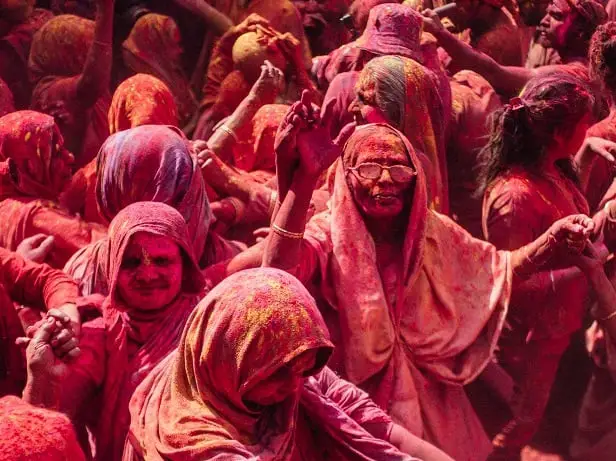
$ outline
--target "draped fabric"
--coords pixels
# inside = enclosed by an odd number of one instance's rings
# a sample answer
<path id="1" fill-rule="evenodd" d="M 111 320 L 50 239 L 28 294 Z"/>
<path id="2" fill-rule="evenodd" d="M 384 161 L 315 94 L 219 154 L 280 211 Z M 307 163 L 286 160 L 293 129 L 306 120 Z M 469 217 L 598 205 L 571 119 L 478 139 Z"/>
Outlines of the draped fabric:
<path id="1" fill-rule="evenodd" d="M 365 97 L 374 104 L 378 104 L 377 93 L 386 94 L 392 92 L 382 83 L 386 73 L 397 72 L 402 65 L 405 79 L 405 96 L 403 101 L 397 101 L 400 107 L 400 120 L 392 121 L 398 123 L 398 128 L 408 139 L 413 147 L 425 155 L 430 161 L 432 167 L 427 181 L 431 208 L 446 214 L 449 209 L 446 155 L 445 148 L 445 121 L 448 115 L 445 111 L 445 106 L 439 92 L 439 82 L 435 74 L 412 59 L 396 56 L 385 56 L 373 60 L 362 70 L 357 85 L 363 92 Z"/>
<path id="2" fill-rule="evenodd" d="M 139 387 L 131 401 L 131 431 L 124 459 L 176 460 L 231 459 L 294 460 L 301 459 L 370 460 L 411 460 L 386 442 L 376 439 L 360 425 L 375 418 L 358 408 L 371 405 L 361 400 L 361 391 L 343 382 L 327 369 L 322 370 L 332 349 L 326 327 L 311 296 L 295 277 L 275 269 L 252 269 L 230 276 L 207 295 L 195 310 L 190 318 L 177 351 L 170 355 Z M 309 352 L 316 356 L 314 368 L 307 371 L 304 385 L 280 403 L 267 407 L 249 407 L 244 398 L 250 390 L 299 356 Z M 300 447 L 309 449 L 308 457 L 298 458 Z M 353 405 L 357 408 L 356 420 L 350 416 Z M 343 398 L 350 399 L 343 410 Z M 378 420 L 386 426 L 387 417 Z M 374 406 L 372 412 L 383 414 Z"/>
<path id="3" fill-rule="evenodd" d="M 457 460 L 484 460 L 490 450 L 490 444 L 462 388 L 482 371 L 491 358 L 506 315 L 511 290 L 512 276 L 508 252 L 499 252 L 488 243 L 475 239 L 448 218 L 428 209 L 425 177 L 419 159 L 411 145 L 401 133 L 387 125 L 368 125 L 356 131 L 344 149 L 344 163 L 352 167 L 360 149 L 374 139 L 384 139 L 394 134 L 403 144 L 412 164 L 418 171 L 402 249 L 402 266 L 384 279 L 377 264 L 377 250 L 347 183 L 343 165 L 339 163 L 329 210 L 312 218 L 306 229 L 307 250 L 316 255 L 315 289 L 323 300 L 322 310 L 336 347 L 331 364 L 345 378 L 364 389 L 398 423 L 441 448 Z M 300 267 L 302 278 L 311 277 L 308 269 Z M 303 265 L 310 264 L 310 254 L 304 254 Z"/>
<path id="4" fill-rule="evenodd" d="M 129 36 L 122 45 L 122 54 L 124 63 L 131 72 L 149 74 L 155 76 L 166 84 L 173 94 L 178 110 L 180 122 L 185 123 L 192 117 L 198 106 L 197 102 L 181 64 L 181 58 L 182 52 L 180 31 L 174 20 L 170 17 L 152 13 L 141 16 L 134 25 Z"/>
<path id="5" fill-rule="evenodd" d="M 38 31 L 33 40 L 29 60 L 30 79 L 34 86 L 32 97 L 31 108 L 46 113 L 52 113 L 60 103 L 69 115 L 69 120 L 60 127 L 70 149 L 75 155 L 77 167 L 82 166 L 92 159 L 108 135 L 107 116 L 111 96 L 107 90 L 90 106 L 86 106 L 76 92 L 89 50 L 94 39 L 94 22 L 77 16 L 69 15 L 61 15 L 50 20 Z"/>
<path id="6" fill-rule="evenodd" d="M 52 158 L 61 155 L 60 151 L 65 149 L 63 139 L 52 117 L 34 111 L 18 111 L 0 118 L 0 212 L 3 217 L 0 223 L 0 245 L 13 251 L 24 238 L 40 233 L 44 233 L 55 236 L 54 247 L 48 256 L 47 262 L 54 267 L 61 268 L 76 250 L 103 237 L 105 233 L 104 227 L 91 224 L 71 215 L 56 203 L 62 186 L 69 179 L 62 176 L 67 173 L 52 168 Z"/>
<path id="7" fill-rule="evenodd" d="M 178 126 L 178 110 L 172 94 L 167 85 L 157 78 L 147 74 L 137 74 L 123 81 L 116 90 L 113 96 L 108 117 L 110 134 L 143 125 L 165 125 Z"/>
<path id="8" fill-rule="evenodd" d="M 1 117 L 11 112 L 15 111 L 15 107 L 13 95 L 10 88 L 4 81 L 0 79 L 0 117 Z"/>
<path id="9" fill-rule="evenodd" d="M 156 202 L 139 202 L 129 206 L 120 212 L 110 225 L 108 242 L 109 262 L 107 275 L 109 280 L 110 293 L 103 306 L 105 330 L 106 370 L 102 395 L 102 406 L 97 433 L 97 460 L 120 460 L 130 420 L 128 403 L 137 385 L 178 343 L 187 318 L 198 301 L 203 289 L 204 281 L 198 268 L 184 219 L 177 211 L 167 205 Z M 117 281 L 124 254 L 133 235 L 142 232 L 171 239 L 179 246 L 184 257 L 183 281 L 181 293 L 168 305 L 155 311 L 141 310 L 136 306 L 127 306 L 118 294 Z"/>
<path id="10" fill-rule="evenodd" d="M 186 221 L 193 250 L 201 264 L 206 266 L 228 256 L 220 245 L 214 246 L 219 239 L 210 235 L 209 228 L 211 214 L 201 173 L 190 154 L 186 139 L 176 127 L 145 125 L 114 134 L 107 140 L 99 153 L 97 162 L 96 199 L 101 217 L 109 221 L 121 210 L 132 203 L 140 201 L 162 202 L 178 210 Z M 108 257 L 105 244 L 101 242 L 90 246 L 75 254 L 64 269 L 79 281 L 84 294 L 99 293 L 107 294 L 109 287 L 105 276 Z"/>

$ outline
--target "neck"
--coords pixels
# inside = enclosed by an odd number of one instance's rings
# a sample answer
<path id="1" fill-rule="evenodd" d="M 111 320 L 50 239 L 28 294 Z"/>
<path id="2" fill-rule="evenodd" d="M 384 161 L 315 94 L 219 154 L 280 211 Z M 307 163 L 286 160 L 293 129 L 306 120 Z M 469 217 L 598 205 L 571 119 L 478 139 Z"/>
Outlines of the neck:
<path id="1" fill-rule="evenodd" d="M 391 218 L 365 218 L 366 226 L 376 245 L 384 243 L 397 246 L 402 246 L 406 225 L 406 221 L 403 217 L 403 212 L 399 215 Z"/>
<path id="2" fill-rule="evenodd" d="M 563 159 L 562 151 L 557 147 L 553 147 L 548 149 L 544 158 L 540 165 L 540 171 L 550 174 L 555 174 L 560 171 L 556 164 L 557 161 Z"/>

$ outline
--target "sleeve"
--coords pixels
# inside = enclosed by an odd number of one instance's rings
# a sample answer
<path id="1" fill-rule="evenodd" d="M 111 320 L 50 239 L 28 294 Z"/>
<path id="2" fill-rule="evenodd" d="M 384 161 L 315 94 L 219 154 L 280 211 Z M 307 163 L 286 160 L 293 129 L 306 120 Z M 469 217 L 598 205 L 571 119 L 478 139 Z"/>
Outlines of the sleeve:
<path id="1" fill-rule="evenodd" d="M 337 404 L 345 413 L 359 424 L 368 432 L 375 437 L 382 440 L 388 440 L 393 427 L 393 422 L 390 416 L 385 413 L 382 409 L 371 400 L 368 394 L 349 382 L 339 378 L 330 368 L 325 368 L 320 374 L 318 380 L 319 384 L 324 395 Z"/>
<path id="2" fill-rule="evenodd" d="M 233 42 L 222 37 L 218 42 L 213 51 L 209 66 L 207 71 L 206 80 L 202 89 L 201 108 L 212 106 L 216 100 L 223 81 L 233 70 L 233 64 L 231 54 Z"/>
<path id="3" fill-rule="evenodd" d="M 29 217 L 28 230 L 26 236 L 30 236 L 40 233 L 48 235 L 53 235 L 55 239 L 54 246 L 47 261 L 52 267 L 62 268 L 74 253 L 83 247 L 106 236 L 106 228 L 99 224 L 86 222 L 78 217 L 72 216 L 59 208 L 42 205 L 33 210 Z"/>
<path id="4" fill-rule="evenodd" d="M 59 270 L 53 269 L 45 264 L 38 264 L 28 261 L 16 253 L 0 248 L 0 262 L 2 269 L 2 283 L 7 289 L 12 300 L 19 303 L 34 306 L 45 306 L 47 310 L 59 307 L 66 303 L 75 303 L 79 294 L 76 282 Z"/>

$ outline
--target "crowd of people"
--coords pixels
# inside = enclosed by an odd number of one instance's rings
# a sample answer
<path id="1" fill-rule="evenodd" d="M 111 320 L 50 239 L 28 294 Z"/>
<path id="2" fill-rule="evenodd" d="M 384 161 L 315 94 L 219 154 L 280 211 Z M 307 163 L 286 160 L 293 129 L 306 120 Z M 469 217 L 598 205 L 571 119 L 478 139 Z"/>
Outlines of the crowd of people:
<path id="1" fill-rule="evenodd" d="M 616 0 L 354 0 L 0 0 L 0 461 L 201 461 L 205 460 L 320 461 L 614 461 L 616 451 Z"/>

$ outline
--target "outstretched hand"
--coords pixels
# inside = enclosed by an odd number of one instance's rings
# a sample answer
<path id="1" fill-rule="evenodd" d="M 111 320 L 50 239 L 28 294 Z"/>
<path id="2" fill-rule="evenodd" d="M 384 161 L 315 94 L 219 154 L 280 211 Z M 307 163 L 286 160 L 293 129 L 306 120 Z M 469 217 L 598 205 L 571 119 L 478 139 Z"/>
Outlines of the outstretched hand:
<path id="1" fill-rule="evenodd" d="M 595 223 L 591 218 L 585 215 L 580 214 L 568 216 L 557 221 L 550 227 L 550 237 L 559 250 L 563 250 L 567 255 L 580 255 L 585 248 L 595 229 Z"/>
<path id="2" fill-rule="evenodd" d="M 266 60 L 261 67 L 261 72 L 259 77 L 250 90 L 250 95 L 258 101 L 262 105 L 274 103 L 278 95 L 283 92 L 286 84 L 283 71 L 274 66 L 270 61 Z"/>

